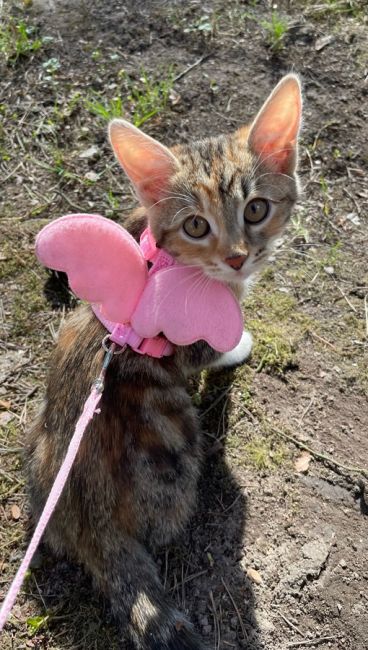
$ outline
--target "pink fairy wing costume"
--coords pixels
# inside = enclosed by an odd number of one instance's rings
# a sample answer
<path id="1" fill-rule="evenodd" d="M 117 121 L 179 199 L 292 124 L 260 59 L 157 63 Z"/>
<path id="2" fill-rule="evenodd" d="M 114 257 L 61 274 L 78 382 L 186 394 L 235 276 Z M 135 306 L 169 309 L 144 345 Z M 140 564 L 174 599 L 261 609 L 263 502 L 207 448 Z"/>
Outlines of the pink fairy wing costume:
<path id="1" fill-rule="evenodd" d="M 141 247 L 123 227 L 99 215 L 77 214 L 68 215 L 54 221 L 41 230 L 36 240 L 36 254 L 41 263 L 50 268 L 67 273 L 71 288 L 78 297 L 91 303 L 96 315 L 113 335 L 112 340 L 121 344 L 127 343 L 138 352 L 160 357 L 173 352 L 173 348 L 163 343 L 161 332 L 172 345 L 188 345 L 202 339 L 219 352 L 229 351 L 239 343 L 243 327 L 240 307 L 231 290 L 221 282 L 207 277 L 199 267 L 186 266 L 175 261 L 165 250 L 157 249 L 149 228 L 142 234 Z M 149 272 L 146 260 L 150 260 L 153 264 Z"/>

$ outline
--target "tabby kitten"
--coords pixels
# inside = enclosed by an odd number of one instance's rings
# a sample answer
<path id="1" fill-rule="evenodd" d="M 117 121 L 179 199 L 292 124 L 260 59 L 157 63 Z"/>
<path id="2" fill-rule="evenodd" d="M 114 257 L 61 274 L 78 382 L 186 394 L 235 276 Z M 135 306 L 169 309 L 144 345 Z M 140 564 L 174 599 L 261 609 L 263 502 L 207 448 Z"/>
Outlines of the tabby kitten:
<path id="1" fill-rule="evenodd" d="M 174 355 L 158 359 L 140 355 L 129 349 L 114 358 L 108 370 L 100 413 L 89 425 L 65 490 L 45 535 L 45 540 L 54 552 L 67 555 L 82 564 L 93 577 L 96 586 L 109 600 L 122 632 L 127 629 L 136 649 L 199 649 L 204 646 L 184 616 L 174 608 L 164 591 L 149 551 L 169 542 L 182 531 L 193 511 L 202 456 L 199 423 L 186 389 L 187 374 L 207 366 L 222 366 L 242 363 L 251 351 L 251 336 L 245 332 L 239 345 L 229 353 L 220 355 L 203 342 L 176 349 Z M 148 222 L 158 244 L 183 263 L 200 266 L 207 275 L 227 283 L 240 299 L 246 282 L 265 262 L 273 240 L 280 235 L 297 197 L 297 141 L 301 117 L 301 95 L 297 76 L 289 75 L 281 80 L 251 125 L 233 133 L 174 147 L 170 150 L 125 121 L 115 119 L 110 126 L 111 144 L 119 162 L 131 180 L 142 205 L 128 219 L 125 225 L 137 239 Z M 100 344 L 107 332 L 89 307 L 82 306 L 71 315 L 62 329 L 52 360 L 43 410 L 27 441 L 28 473 L 31 502 L 35 519 L 40 514 L 93 381 L 99 373 L 104 353 Z"/>

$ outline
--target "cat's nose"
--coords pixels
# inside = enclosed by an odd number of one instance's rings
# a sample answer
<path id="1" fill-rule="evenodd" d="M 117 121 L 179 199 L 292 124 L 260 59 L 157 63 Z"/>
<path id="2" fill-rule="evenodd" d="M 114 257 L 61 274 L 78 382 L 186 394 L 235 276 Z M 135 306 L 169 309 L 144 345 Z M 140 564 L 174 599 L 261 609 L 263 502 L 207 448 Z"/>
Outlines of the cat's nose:
<path id="1" fill-rule="evenodd" d="M 225 259 L 226 264 L 227 264 L 232 268 L 235 270 L 240 270 L 242 267 L 247 257 L 246 253 L 241 255 L 236 255 L 230 256 Z"/>

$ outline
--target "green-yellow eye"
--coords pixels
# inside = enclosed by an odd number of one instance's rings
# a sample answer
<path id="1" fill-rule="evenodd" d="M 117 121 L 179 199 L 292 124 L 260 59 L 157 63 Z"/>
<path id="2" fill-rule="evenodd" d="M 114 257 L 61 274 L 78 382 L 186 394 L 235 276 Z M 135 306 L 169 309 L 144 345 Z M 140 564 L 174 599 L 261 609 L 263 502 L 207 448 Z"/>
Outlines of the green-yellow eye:
<path id="1" fill-rule="evenodd" d="M 257 224 L 266 218 L 269 212 L 269 202 L 264 199 L 252 199 L 246 206 L 244 212 L 244 218 L 247 223 L 253 224 Z"/>
<path id="2" fill-rule="evenodd" d="M 201 238 L 207 235 L 210 231 L 210 226 L 207 220 L 202 217 L 198 216 L 191 216 L 186 219 L 183 224 L 183 229 L 187 235 L 193 238 Z"/>

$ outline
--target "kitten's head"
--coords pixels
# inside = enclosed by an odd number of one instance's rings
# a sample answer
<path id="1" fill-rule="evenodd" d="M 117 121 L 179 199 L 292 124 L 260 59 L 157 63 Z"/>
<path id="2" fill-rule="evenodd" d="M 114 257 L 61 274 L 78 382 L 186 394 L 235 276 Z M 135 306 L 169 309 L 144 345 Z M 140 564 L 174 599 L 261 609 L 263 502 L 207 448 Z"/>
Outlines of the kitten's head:
<path id="1" fill-rule="evenodd" d="M 207 138 L 188 145 L 177 145 L 170 150 L 124 120 L 113 120 L 110 125 L 110 140 L 117 158 L 132 182 L 142 205 L 146 207 L 149 223 L 157 243 L 184 264 L 200 266 L 208 276 L 230 283 L 242 282 L 261 267 L 269 253 L 273 242 L 282 232 L 298 195 L 298 182 L 296 174 L 297 156 L 297 141 L 301 119 L 301 93 L 298 78 L 294 75 L 288 75 L 281 80 L 263 106 L 250 127 L 241 128 L 233 134 Z"/>

